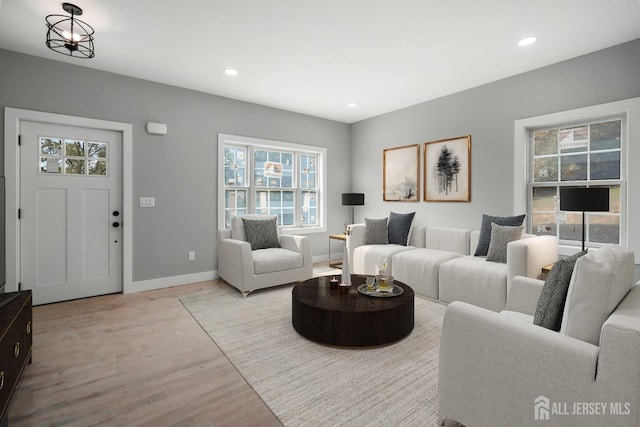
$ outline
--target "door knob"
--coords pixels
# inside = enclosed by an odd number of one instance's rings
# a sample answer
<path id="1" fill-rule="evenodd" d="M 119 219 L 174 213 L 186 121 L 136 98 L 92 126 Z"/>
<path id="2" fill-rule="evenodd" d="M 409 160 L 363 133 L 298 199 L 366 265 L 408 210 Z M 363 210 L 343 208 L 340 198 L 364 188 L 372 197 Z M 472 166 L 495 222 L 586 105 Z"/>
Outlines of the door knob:
<path id="1" fill-rule="evenodd" d="M 117 222 L 114 222 L 112 223 L 113 227 L 117 227 L 115 228 L 119 227 L 120 223 L 116 221 Z"/>
<path id="2" fill-rule="evenodd" d="M 119 214 L 119 211 L 115 210 L 117 211 L 113 211 L 112 215 L 116 217 L 119 216 L 120 212 Z"/>

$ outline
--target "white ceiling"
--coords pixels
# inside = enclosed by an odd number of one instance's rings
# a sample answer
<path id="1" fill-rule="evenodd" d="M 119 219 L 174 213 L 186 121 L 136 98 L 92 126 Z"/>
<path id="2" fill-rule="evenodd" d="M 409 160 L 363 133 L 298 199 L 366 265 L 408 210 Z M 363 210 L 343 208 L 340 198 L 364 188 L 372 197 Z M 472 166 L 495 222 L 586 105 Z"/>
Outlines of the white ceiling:
<path id="1" fill-rule="evenodd" d="M 640 4 L 638 0 L 230 0 L 185 0 L 178 2 L 162 0 L 71 0 L 85 10 L 81 18 L 95 28 L 95 56 L 92 60 L 69 58 L 49 50 L 45 45 L 45 15 L 64 14 L 59 0 L 0 0 L 0 47 L 29 54 L 334 120 L 351 123 L 635 39 L 640 38 Z M 538 43 L 525 48 L 517 46 L 518 39 L 530 35 L 538 37 Z M 235 78 L 225 75 L 224 68 L 236 68 L 239 73 Z M 346 107 L 351 102 L 358 103 L 356 108 Z"/>

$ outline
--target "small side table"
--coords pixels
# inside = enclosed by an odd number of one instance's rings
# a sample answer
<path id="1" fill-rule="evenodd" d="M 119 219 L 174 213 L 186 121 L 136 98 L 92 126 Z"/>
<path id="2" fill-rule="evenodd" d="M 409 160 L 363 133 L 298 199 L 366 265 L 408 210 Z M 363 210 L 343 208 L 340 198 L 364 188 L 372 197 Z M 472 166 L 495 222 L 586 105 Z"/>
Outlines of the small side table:
<path id="1" fill-rule="evenodd" d="M 346 234 L 342 233 L 343 234 L 335 234 L 329 235 L 329 266 L 333 268 L 341 268 L 342 266 L 342 261 L 336 261 L 332 262 L 331 259 L 331 240 L 337 240 L 344 241 L 346 244 L 346 238 L 347 238 Z"/>
<path id="2" fill-rule="evenodd" d="M 553 263 L 546 266 L 542 267 L 541 278 L 541 280 L 546 280 L 547 277 L 554 265 L 554 263 Z"/>

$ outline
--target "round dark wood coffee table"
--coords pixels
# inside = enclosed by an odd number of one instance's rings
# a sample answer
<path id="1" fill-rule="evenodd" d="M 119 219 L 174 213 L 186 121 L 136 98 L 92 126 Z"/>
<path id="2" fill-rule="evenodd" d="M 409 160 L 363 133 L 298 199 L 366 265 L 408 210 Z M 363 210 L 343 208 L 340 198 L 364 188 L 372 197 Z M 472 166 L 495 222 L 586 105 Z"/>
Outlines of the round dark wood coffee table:
<path id="1" fill-rule="evenodd" d="M 401 296 L 383 298 L 363 295 L 357 291 L 357 287 L 365 282 L 366 275 L 352 275 L 352 286 L 347 289 L 341 289 L 330 283 L 331 276 L 313 278 L 298 284 L 292 289 L 292 321 L 294 329 L 301 335 L 313 341 L 336 346 L 355 347 L 377 346 L 391 343 L 406 337 L 414 328 L 414 291 L 407 285 L 395 280 L 395 285 L 403 288 L 404 292 Z"/>

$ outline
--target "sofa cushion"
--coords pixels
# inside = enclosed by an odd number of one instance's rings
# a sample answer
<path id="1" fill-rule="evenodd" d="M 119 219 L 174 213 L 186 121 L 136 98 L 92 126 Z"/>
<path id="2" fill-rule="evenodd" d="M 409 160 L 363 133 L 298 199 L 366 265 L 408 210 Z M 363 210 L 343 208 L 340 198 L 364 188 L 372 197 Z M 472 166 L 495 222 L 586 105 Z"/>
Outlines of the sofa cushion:
<path id="1" fill-rule="evenodd" d="M 265 219 L 251 219 L 242 217 L 246 237 L 246 241 L 250 243 L 252 250 L 271 248 L 280 248 L 281 246 L 278 237 L 277 230 L 276 217 Z"/>
<path id="2" fill-rule="evenodd" d="M 439 299 L 439 268 L 442 263 L 464 255 L 442 250 L 423 248 L 414 248 L 416 249 L 401 252 L 392 256 L 393 263 L 391 272 L 395 279 L 412 287 L 415 293 L 434 299 Z"/>
<path id="3" fill-rule="evenodd" d="M 615 308 L 631 288 L 634 271 L 634 252 L 617 245 L 606 245 L 601 248 L 588 253 L 577 260 L 569 286 L 560 333 L 599 346 L 600 333 L 603 324 Z"/>
<path id="4" fill-rule="evenodd" d="M 254 274 L 259 274 L 270 273 L 295 269 L 303 266 L 303 257 L 300 253 L 281 248 L 269 248 L 267 249 L 260 249 L 253 251 Z"/>
<path id="5" fill-rule="evenodd" d="M 382 245 L 363 245 L 354 249 L 353 255 L 353 259 L 350 266 L 352 274 L 367 274 L 374 275 L 379 273 L 379 269 L 383 264 L 386 260 L 388 272 L 393 272 L 393 258 L 396 254 L 401 252 L 415 249 L 415 246 L 406 246 L 390 244 Z"/>
<path id="6" fill-rule="evenodd" d="M 426 227 L 425 238 L 425 248 L 446 251 L 456 253 L 462 255 L 470 255 L 470 239 L 471 231 L 469 230 L 456 228 L 434 227 Z"/>
<path id="7" fill-rule="evenodd" d="M 517 226 L 522 225 L 526 214 L 516 216 L 502 217 L 483 214 L 482 217 L 482 222 L 479 239 L 474 256 L 487 256 L 491 238 L 491 223 L 495 223 L 504 226 Z"/>
<path id="8" fill-rule="evenodd" d="M 544 283 L 535 311 L 533 323 L 539 326 L 556 331 L 560 331 L 563 313 L 570 281 L 575 264 L 578 258 L 587 253 L 585 252 L 579 252 L 569 257 L 560 259 L 555 262 Z"/>
<path id="9" fill-rule="evenodd" d="M 517 226 L 503 226 L 492 222 L 491 238 L 487 255 L 487 261 L 506 263 L 507 261 L 507 246 L 510 242 L 521 239 L 524 227 L 523 225 Z"/>
<path id="10" fill-rule="evenodd" d="M 410 230 L 415 213 L 415 212 L 404 214 L 400 214 L 393 212 L 391 212 L 389 217 L 387 226 L 388 232 L 388 242 L 391 244 L 396 244 L 406 246 Z"/>
<path id="11" fill-rule="evenodd" d="M 444 262 L 439 268 L 439 299 L 444 302 L 461 301 L 499 312 L 505 309 L 507 293 L 507 264 L 488 262 L 484 257 L 468 256 L 463 256 Z"/>
<path id="12" fill-rule="evenodd" d="M 365 218 L 365 236 L 364 243 L 365 245 L 380 244 L 388 244 L 388 235 L 387 226 L 388 218 L 378 219 L 373 219 Z"/>

